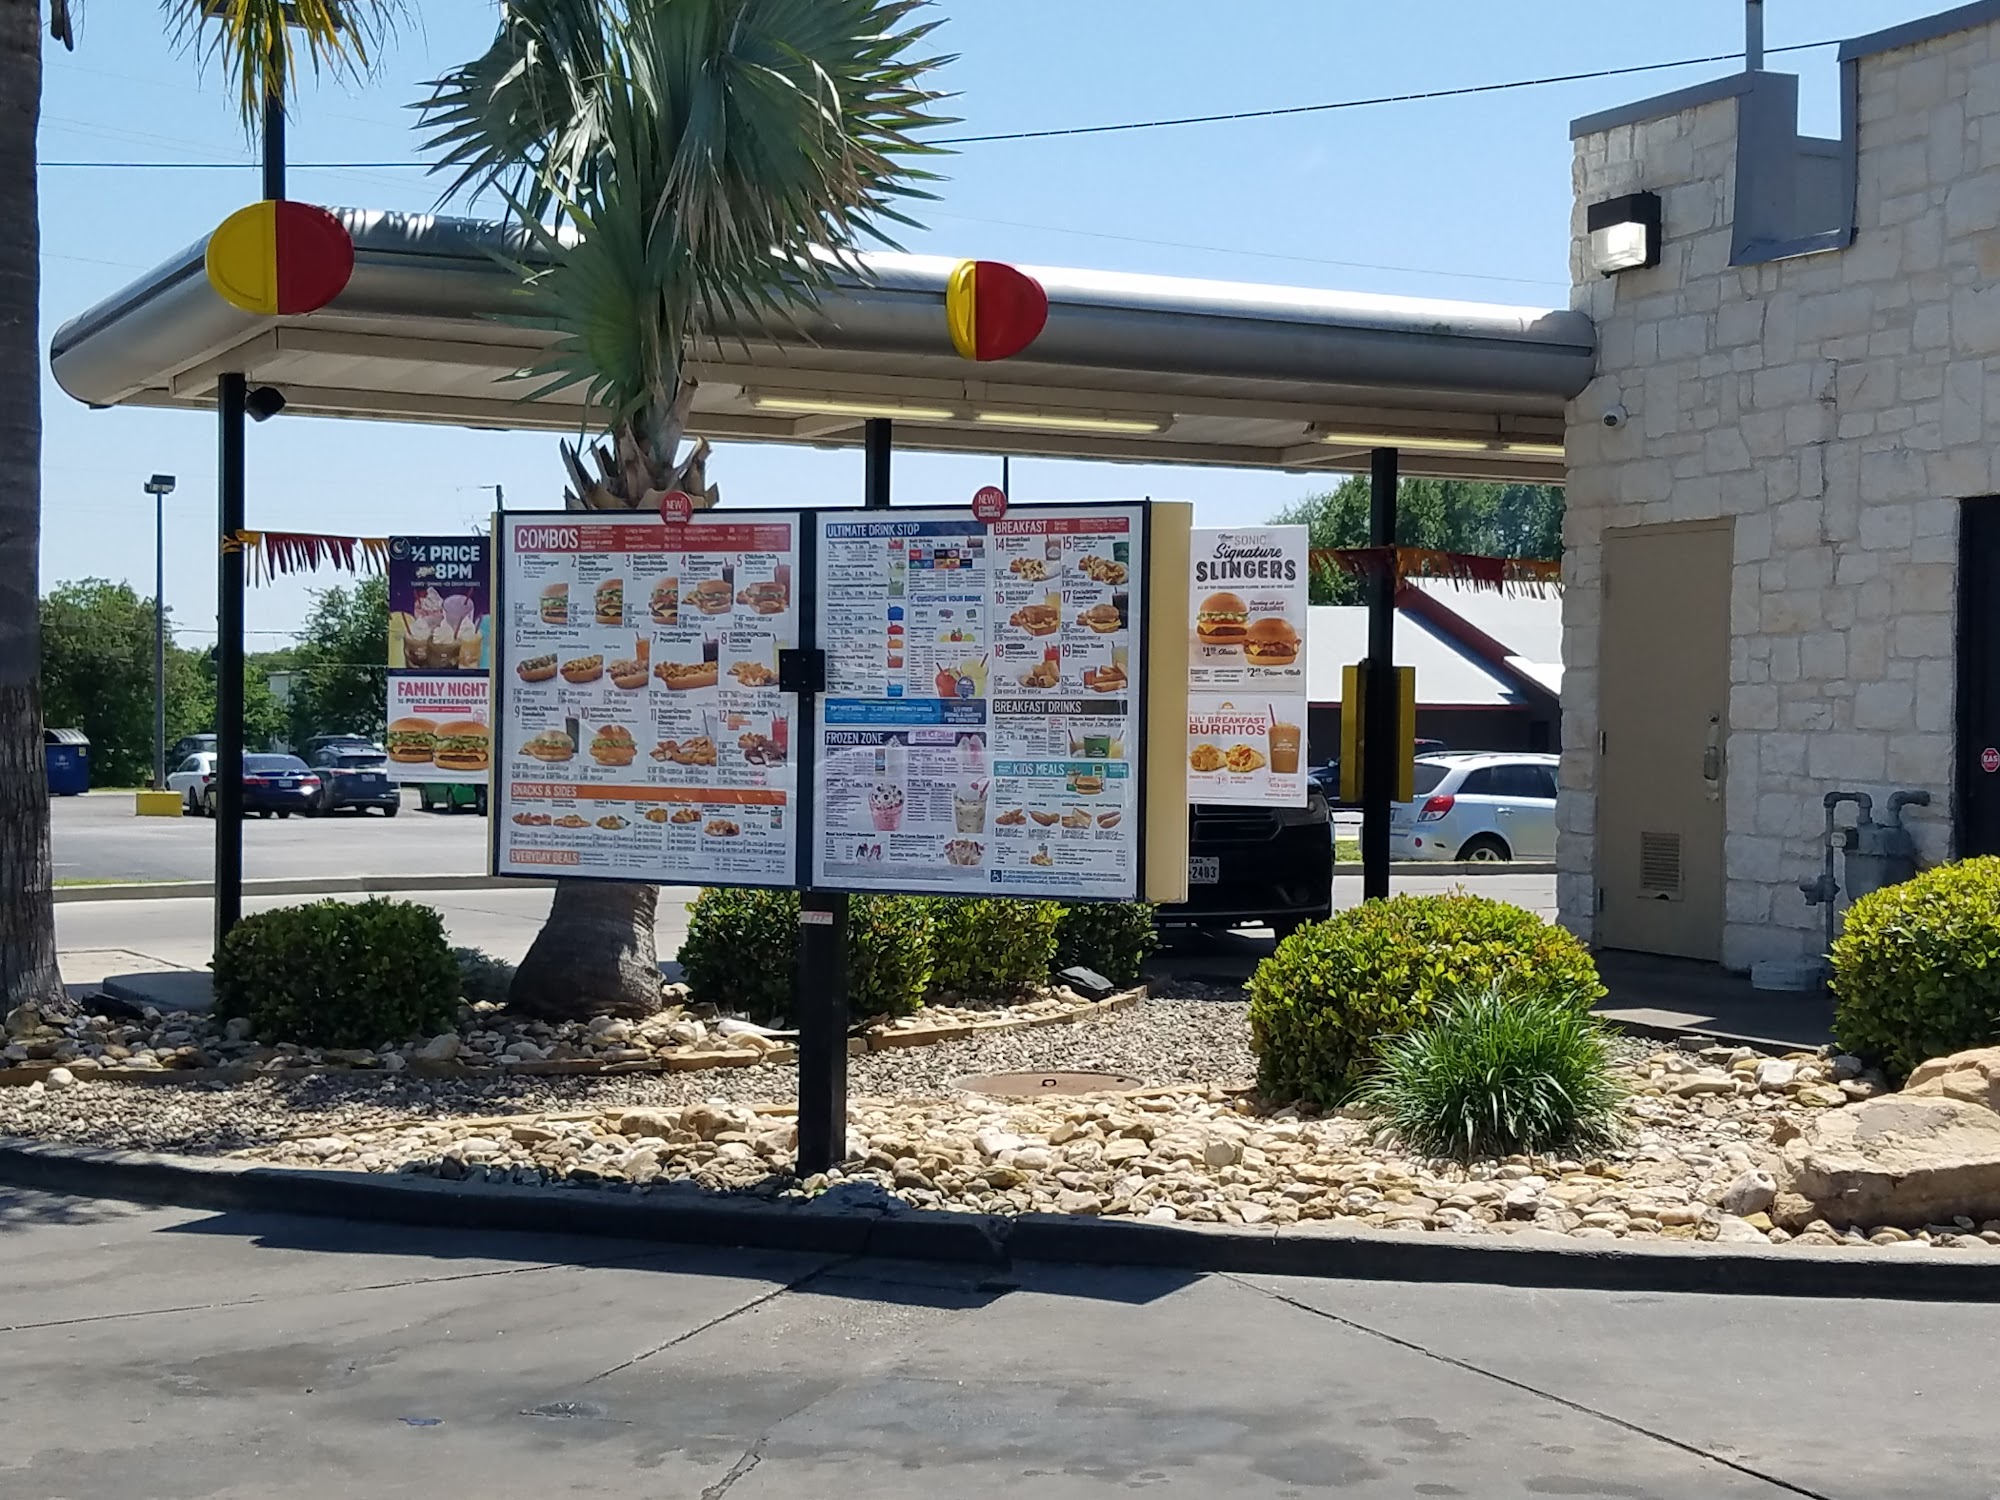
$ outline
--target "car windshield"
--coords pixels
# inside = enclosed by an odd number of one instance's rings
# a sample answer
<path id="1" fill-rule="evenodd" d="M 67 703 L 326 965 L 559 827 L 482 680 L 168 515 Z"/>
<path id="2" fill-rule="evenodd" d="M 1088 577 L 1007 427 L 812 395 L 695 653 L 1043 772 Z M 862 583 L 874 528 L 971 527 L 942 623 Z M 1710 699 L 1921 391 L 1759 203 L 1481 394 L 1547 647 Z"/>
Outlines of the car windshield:
<path id="1" fill-rule="evenodd" d="M 267 773 L 292 771 L 303 772 L 308 769 L 304 762 L 295 756 L 270 754 L 251 754 L 244 757 L 244 767 L 246 771 Z"/>
<path id="2" fill-rule="evenodd" d="M 1413 791 L 1416 796 L 1424 796 L 1434 791 L 1448 774 L 1452 768 L 1448 766 L 1425 762 L 1417 762 L 1413 768 Z"/>

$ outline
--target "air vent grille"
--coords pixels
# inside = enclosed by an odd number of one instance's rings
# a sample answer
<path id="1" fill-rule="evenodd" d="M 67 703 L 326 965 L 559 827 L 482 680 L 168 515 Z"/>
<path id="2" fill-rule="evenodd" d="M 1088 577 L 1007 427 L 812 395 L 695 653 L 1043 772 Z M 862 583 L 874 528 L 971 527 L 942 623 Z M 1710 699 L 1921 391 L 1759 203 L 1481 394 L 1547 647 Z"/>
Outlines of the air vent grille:
<path id="1" fill-rule="evenodd" d="M 1639 882 L 1642 893 L 1679 898 L 1682 892 L 1682 865 L 1681 836 L 1675 833 L 1641 832 Z"/>

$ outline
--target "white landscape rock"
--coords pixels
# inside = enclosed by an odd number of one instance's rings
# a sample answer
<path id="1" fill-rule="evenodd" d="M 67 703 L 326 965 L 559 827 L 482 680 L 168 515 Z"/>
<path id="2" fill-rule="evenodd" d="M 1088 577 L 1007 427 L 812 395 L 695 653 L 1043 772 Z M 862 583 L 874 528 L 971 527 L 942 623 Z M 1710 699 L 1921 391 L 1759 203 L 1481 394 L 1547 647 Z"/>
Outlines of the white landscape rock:
<path id="1" fill-rule="evenodd" d="M 1725 1213 L 1739 1217 L 1767 1211 L 1771 1208 L 1777 1195 L 1777 1185 L 1770 1173 L 1758 1170 L 1744 1172 L 1728 1185 L 1717 1204 Z"/>

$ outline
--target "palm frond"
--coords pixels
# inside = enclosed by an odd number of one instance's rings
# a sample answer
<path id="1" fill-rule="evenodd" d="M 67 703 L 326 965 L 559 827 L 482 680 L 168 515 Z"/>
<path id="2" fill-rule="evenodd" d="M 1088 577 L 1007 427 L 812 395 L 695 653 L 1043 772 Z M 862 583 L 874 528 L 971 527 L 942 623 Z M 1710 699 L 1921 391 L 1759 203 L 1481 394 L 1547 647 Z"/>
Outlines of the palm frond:
<path id="1" fill-rule="evenodd" d="M 375 51 L 404 13 L 402 0 L 161 0 L 170 35 L 177 44 L 197 54 L 204 64 L 218 64 L 238 96 L 239 111 L 247 128 L 260 122 L 267 98 L 290 99 L 304 69 L 358 75 L 371 67 Z"/>
<path id="2" fill-rule="evenodd" d="M 912 224 L 901 204 L 927 196 L 922 130 L 943 122 L 925 76 L 947 59 L 916 55 L 933 26 L 912 21 L 920 0 L 630 0 L 603 6 L 580 0 L 503 0 L 500 30 L 488 52 L 438 81 L 421 109 L 449 198 L 492 190 L 540 234 L 551 265 L 526 277 L 526 314 L 560 329 L 562 338 L 527 374 L 558 387 L 584 384 L 589 400 L 612 425 L 675 410 L 687 350 L 698 330 L 753 327 L 803 311 L 853 260 L 860 241 L 891 243 L 892 226 Z M 655 420 L 649 444 L 678 441 L 677 423 Z M 558 224 L 576 231 L 555 241 Z"/>

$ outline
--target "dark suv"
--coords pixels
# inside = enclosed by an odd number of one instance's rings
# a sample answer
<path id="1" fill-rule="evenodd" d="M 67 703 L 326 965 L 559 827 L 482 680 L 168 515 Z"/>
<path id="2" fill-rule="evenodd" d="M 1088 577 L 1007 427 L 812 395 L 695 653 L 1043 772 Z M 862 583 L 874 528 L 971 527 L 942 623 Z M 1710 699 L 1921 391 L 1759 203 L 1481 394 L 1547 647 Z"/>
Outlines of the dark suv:
<path id="1" fill-rule="evenodd" d="M 1330 808 L 1316 787 L 1304 808 L 1268 808 L 1198 804 L 1190 808 L 1190 884 L 1188 901 L 1159 907 L 1158 920 L 1163 925 L 1222 929 L 1250 925 L 1270 925 L 1281 939 L 1303 923 L 1331 916 L 1334 855 Z"/>

